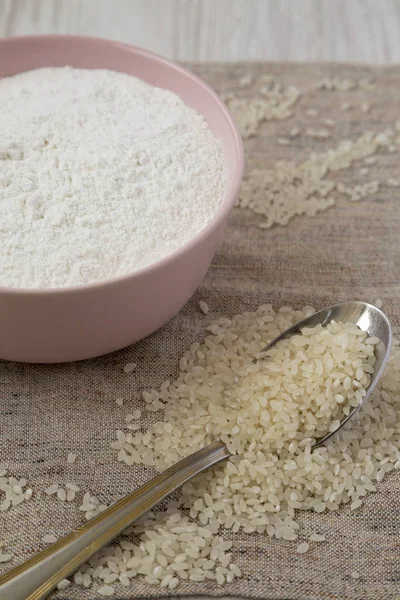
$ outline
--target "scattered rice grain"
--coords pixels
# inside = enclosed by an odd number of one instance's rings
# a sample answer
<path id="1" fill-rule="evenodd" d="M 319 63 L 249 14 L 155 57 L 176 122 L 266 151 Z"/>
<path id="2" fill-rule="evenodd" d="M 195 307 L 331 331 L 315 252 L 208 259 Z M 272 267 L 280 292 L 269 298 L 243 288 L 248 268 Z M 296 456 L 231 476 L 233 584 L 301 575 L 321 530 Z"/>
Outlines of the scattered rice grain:
<path id="1" fill-rule="evenodd" d="M 302 554 L 306 553 L 309 549 L 309 544 L 306 542 L 301 542 L 297 547 L 296 551 L 298 554 Z"/>
<path id="2" fill-rule="evenodd" d="M 59 590 L 64 590 L 68 588 L 70 586 L 71 582 L 67 579 L 63 579 L 58 583 L 57 588 Z"/>
<path id="3" fill-rule="evenodd" d="M 42 542 L 47 544 L 51 544 L 56 542 L 58 538 L 55 535 L 51 534 L 47 534 L 42 537 Z"/>
<path id="4" fill-rule="evenodd" d="M 204 300 L 200 300 L 199 303 L 200 310 L 206 315 L 208 314 L 209 310 L 209 305 Z"/>

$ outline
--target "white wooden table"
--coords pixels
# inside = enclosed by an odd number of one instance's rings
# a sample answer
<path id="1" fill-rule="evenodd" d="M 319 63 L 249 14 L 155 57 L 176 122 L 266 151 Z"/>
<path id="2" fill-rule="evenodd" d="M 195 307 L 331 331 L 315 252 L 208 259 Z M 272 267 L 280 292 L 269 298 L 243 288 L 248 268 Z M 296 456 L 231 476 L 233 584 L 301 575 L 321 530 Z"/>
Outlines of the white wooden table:
<path id="1" fill-rule="evenodd" d="M 115 39 L 144 47 L 176 60 L 203 61 L 280 60 L 303 61 L 345 61 L 383 64 L 400 62 L 400 0 L 0 0 L 0 37 L 15 35 L 46 33 L 83 34 Z"/>

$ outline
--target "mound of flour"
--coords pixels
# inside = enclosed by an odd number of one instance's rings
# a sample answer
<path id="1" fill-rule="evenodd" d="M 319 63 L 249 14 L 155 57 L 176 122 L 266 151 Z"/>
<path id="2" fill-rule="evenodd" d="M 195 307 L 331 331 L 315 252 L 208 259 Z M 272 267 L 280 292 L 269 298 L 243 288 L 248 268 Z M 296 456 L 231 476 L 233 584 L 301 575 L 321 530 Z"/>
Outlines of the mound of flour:
<path id="1" fill-rule="evenodd" d="M 188 107 L 173 93 L 150 85 L 129 75 L 103 70 L 86 70 L 64 67 L 39 69 L 0 80 L 0 286 L 35 288 L 62 287 L 94 282 L 129 273 L 152 263 L 179 248 L 199 233 L 218 210 L 223 195 L 224 173 L 222 149 L 203 117 Z"/>

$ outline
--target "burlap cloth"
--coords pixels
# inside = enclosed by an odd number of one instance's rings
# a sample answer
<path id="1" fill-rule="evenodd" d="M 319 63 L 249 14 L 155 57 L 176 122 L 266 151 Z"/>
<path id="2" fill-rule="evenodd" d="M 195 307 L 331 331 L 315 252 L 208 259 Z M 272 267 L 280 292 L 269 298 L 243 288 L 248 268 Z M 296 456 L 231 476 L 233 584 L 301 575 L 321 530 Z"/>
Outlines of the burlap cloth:
<path id="1" fill-rule="evenodd" d="M 211 319 L 254 309 L 261 303 L 290 304 L 298 308 L 308 303 L 318 308 L 346 299 L 381 300 L 396 329 L 400 321 L 400 210 L 400 190 L 384 185 L 388 178 L 399 175 L 398 153 L 383 154 L 366 179 L 378 179 L 382 184 L 378 193 L 358 204 L 339 200 L 336 206 L 312 218 L 299 215 L 288 226 L 262 230 L 257 227 L 259 217 L 243 209 L 235 209 L 230 218 L 225 238 L 202 285 L 194 297 L 168 325 L 136 345 L 98 359 L 71 364 L 48 366 L 0 362 L 0 468 L 7 468 L 12 475 L 26 478 L 35 491 L 34 499 L 0 515 L 0 538 L 15 555 L 13 562 L 1 565 L 2 573 L 42 548 L 41 536 L 51 532 L 61 537 L 83 521 L 76 502 L 64 504 L 37 492 L 52 483 L 74 482 L 110 504 L 150 477 L 141 470 L 117 462 L 116 453 L 109 448 L 117 428 L 123 426 L 125 414 L 140 403 L 138 391 L 160 385 L 165 379 L 177 376 L 179 356 L 196 340 L 201 340 Z M 314 544 L 306 555 L 296 555 L 296 543 L 273 540 L 265 535 L 234 535 L 234 560 L 243 569 L 243 578 L 221 588 L 212 583 L 181 583 L 174 594 L 306 600 L 386 600 L 400 598 L 400 474 L 396 470 L 379 485 L 379 493 L 370 495 L 362 508 L 351 514 L 348 508 L 326 515 L 304 514 L 299 517 L 305 533 L 315 529 L 328 531 L 326 544 Z M 343 138 L 355 138 L 366 130 L 381 131 L 400 117 L 400 68 L 377 69 L 355 66 L 259 65 L 196 65 L 192 68 L 223 94 L 234 89 L 245 74 L 270 72 L 284 85 L 295 84 L 303 93 L 291 120 L 264 123 L 257 136 L 246 141 L 247 169 L 272 167 L 278 159 L 305 160 L 312 151 L 319 152 L 336 145 Z M 289 146 L 279 145 L 276 140 L 294 126 L 313 127 L 325 116 L 337 122 L 330 140 L 317 140 L 300 134 Z M 369 76 L 376 82 L 374 90 L 342 92 L 312 91 L 313 83 L 326 76 L 357 80 Z M 169 594 L 135 579 L 131 588 L 118 587 L 116 597 L 123 599 Z M 97 598 L 94 586 L 90 591 L 75 586 L 54 595 L 57 599 L 85 600 Z M 343 181 L 358 182 L 360 164 L 339 174 Z M 211 313 L 206 317 L 199 311 L 199 299 L 208 301 Z M 136 373 L 123 373 L 125 363 L 138 362 Z M 358 108 L 363 100 L 375 104 L 368 114 Z M 76 464 L 67 465 L 67 452 L 77 453 Z M 316 108 L 321 116 L 312 118 L 305 113 L 307 108 Z M 354 103 L 351 110 L 342 110 L 342 102 Z M 115 398 L 124 398 L 124 407 L 117 407 Z M 352 570 L 361 573 L 357 581 L 350 577 Z"/>

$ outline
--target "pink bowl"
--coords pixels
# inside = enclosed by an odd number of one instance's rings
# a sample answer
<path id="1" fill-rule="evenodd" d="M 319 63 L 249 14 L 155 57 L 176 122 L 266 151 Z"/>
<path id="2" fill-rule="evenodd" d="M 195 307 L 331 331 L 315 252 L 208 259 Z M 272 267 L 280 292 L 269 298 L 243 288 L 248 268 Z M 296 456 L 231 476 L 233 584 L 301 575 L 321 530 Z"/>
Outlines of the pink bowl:
<path id="1" fill-rule="evenodd" d="M 101 39 L 73 36 L 30 36 L 0 40 L 0 78 L 35 68 L 67 65 L 83 68 L 104 68 L 131 74 L 139 77 L 151 84 L 171 90 L 205 117 L 211 129 L 222 142 L 227 172 L 224 197 L 218 212 L 210 223 L 190 242 L 165 258 L 132 274 L 98 283 L 69 288 L 40 290 L 0 288 L 0 358 L 17 361 L 48 363 L 72 361 L 98 356 L 121 348 L 140 340 L 160 327 L 176 314 L 194 293 L 202 280 L 222 239 L 228 215 L 235 202 L 243 175 L 244 159 L 242 141 L 230 114 L 213 90 L 200 79 L 181 67 L 155 54 L 133 46 Z"/>

